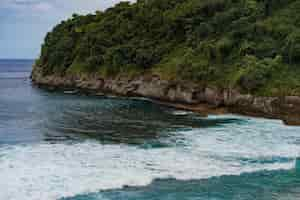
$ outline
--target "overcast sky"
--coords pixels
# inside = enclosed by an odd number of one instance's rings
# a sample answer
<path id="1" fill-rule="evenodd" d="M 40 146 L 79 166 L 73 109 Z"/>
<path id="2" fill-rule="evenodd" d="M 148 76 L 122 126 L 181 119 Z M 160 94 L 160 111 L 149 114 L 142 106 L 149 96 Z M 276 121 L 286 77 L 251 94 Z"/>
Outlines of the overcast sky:
<path id="1" fill-rule="evenodd" d="M 72 13 L 78 13 L 82 14 L 105 9 L 117 3 L 122 0 L 0 0 L 0 58 L 36 58 L 39 54 L 41 44 L 46 33 L 56 24 L 62 20 L 72 15 Z"/>

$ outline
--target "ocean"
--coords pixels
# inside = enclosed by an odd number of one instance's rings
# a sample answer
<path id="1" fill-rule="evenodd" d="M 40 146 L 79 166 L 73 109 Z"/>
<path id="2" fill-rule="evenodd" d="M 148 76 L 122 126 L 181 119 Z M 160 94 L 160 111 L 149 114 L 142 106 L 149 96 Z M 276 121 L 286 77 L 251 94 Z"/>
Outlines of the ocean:
<path id="1" fill-rule="evenodd" d="M 37 88 L 31 84 L 29 77 L 33 60 L 0 60 L 0 200 L 200 200 L 300 200 L 300 162 L 297 158 L 300 154 L 300 127 L 285 126 L 282 121 L 234 115 L 211 115 L 206 118 L 192 112 L 188 112 L 156 104 L 146 99 L 130 98 L 100 97 L 68 94 L 61 92 L 51 92 Z"/>

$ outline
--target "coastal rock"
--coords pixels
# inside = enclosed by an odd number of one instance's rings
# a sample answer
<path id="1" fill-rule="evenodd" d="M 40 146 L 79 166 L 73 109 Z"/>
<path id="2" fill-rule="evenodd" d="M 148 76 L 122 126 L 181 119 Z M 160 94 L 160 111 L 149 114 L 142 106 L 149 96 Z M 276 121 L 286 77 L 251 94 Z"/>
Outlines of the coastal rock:
<path id="1" fill-rule="evenodd" d="M 296 96 L 286 96 L 285 99 L 286 103 L 288 104 L 300 106 L 300 97 Z"/>
<path id="2" fill-rule="evenodd" d="M 159 100 L 169 102 L 177 107 L 179 102 L 180 104 L 190 105 L 183 108 L 196 111 L 203 111 L 205 106 L 210 106 L 207 110 L 211 110 L 211 107 L 218 108 L 225 106 L 231 112 L 256 116 L 260 116 L 272 118 L 281 119 L 287 124 L 292 125 L 300 125 L 300 97 L 296 96 L 276 97 L 258 97 L 248 94 L 241 94 L 238 90 L 230 88 L 220 90 L 220 89 L 208 87 L 204 88 L 195 84 L 183 83 L 178 83 L 160 79 L 158 76 L 141 76 L 130 79 L 126 77 L 106 78 L 101 78 L 93 76 L 72 77 L 72 76 L 67 77 L 53 76 L 42 76 L 41 72 L 37 69 L 34 69 L 31 77 L 34 84 L 55 88 L 78 88 L 82 90 L 90 90 L 95 91 L 95 94 L 105 94 L 110 93 L 126 96 L 140 96 Z"/>
<path id="3" fill-rule="evenodd" d="M 199 103 L 198 99 L 196 97 L 196 91 L 192 88 L 186 87 L 179 85 L 177 85 L 174 87 L 169 88 L 167 95 L 168 99 L 169 100 L 175 102 L 181 102 L 191 104 Z"/>
<path id="4" fill-rule="evenodd" d="M 149 82 L 143 81 L 141 79 L 141 84 L 140 84 L 135 92 L 138 95 L 152 98 L 164 100 L 168 100 L 167 94 L 168 90 L 168 83 L 169 82 L 158 79 L 154 79 Z"/>
<path id="5" fill-rule="evenodd" d="M 217 107 L 223 105 L 224 103 L 224 98 L 223 93 L 216 89 L 210 88 L 206 88 L 205 90 L 205 94 L 204 94 L 206 102 L 209 104 L 213 105 Z"/>
<path id="6" fill-rule="evenodd" d="M 272 102 L 277 99 L 276 98 L 268 97 L 257 97 L 253 99 L 252 107 L 256 110 L 264 113 L 268 113 L 273 114 L 273 109 Z"/>

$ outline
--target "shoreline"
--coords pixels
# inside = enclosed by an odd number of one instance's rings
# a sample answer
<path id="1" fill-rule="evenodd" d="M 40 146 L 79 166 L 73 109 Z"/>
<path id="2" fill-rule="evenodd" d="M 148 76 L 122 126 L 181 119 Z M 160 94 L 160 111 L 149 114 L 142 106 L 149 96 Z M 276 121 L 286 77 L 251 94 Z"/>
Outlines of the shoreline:
<path id="1" fill-rule="evenodd" d="M 248 94 L 242 94 L 234 89 L 221 89 L 206 87 L 199 87 L 199 85 L 188 83 L 183 84 L 160 79 L 158 76 L 150 75 L 137 76 L 132 78 L 119 76 L 114 78 L 102 78 L 91 75 L 73 76 L 66 76 L 62 77 L 53 75 L 49 76 L 42 76 L 35 67 L 32 73 L 31 78 L 33 84 L 39 87 L 46 88 L 50 90 L 70 90 L 69 93 L 84 93 L 99 96 L 115 95 L 125 97 L 143 97 L 149 99 L 154 102 L 163 105 L 173 107 L 179 109 L 196 112 L 204 116 L 211 114 L 239 114 L 248 116 L 259 117 L 282 120 L 286 125 L 300 126 L 300 97 L 296 96 L 274 97 L 258 97 Z"/>

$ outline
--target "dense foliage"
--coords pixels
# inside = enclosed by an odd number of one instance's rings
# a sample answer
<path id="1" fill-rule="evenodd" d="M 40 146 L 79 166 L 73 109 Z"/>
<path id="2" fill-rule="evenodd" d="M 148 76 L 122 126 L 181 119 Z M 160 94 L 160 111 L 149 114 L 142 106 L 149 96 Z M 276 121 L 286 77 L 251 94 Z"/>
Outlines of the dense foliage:
<path id="1" fill-rule="evenodd" d="M 166 79 L 185 80 L 221 87 L 239 87 L 242 91 L 265 95 L 273 95 L 300 94 L 300 0 L 139 0 L 135 3 L 122 2 L 104 12 L 98 11 L 94 14 L 83 16 L 76 15 L 56 26 L 53 31 L 48 34 L 43 45 L 40 58 L 37 62 L 45 75 L 52 74 L 64 75 L 68 73 L 98 73 L 104 75 L 115 75 L 120 73 L 139 72 L 155 73 Z"/>

